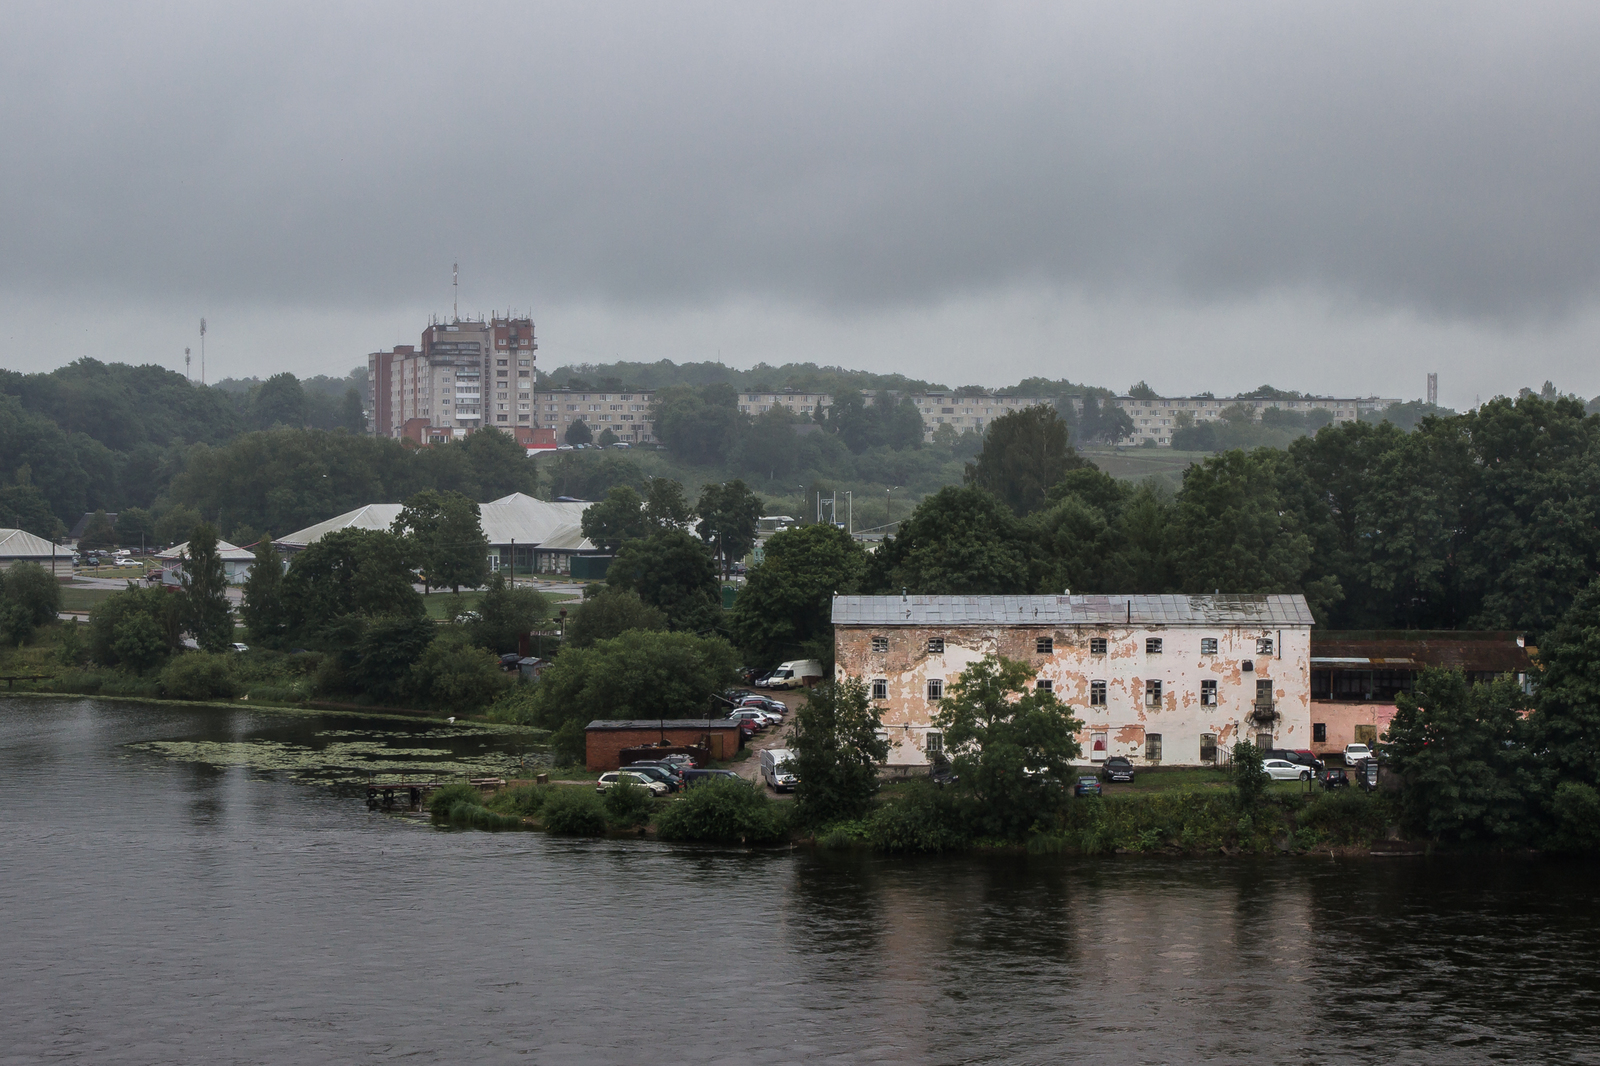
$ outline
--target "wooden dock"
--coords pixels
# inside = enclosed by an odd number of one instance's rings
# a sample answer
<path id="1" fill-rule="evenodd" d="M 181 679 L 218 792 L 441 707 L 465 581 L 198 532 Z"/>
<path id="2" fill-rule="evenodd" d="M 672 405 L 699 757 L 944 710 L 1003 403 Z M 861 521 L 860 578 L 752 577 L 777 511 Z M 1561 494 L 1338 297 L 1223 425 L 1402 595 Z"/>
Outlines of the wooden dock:
<path id="1" fill-rule="evenodd" d="M 430 793 L 451 784 L 457 784 L 461 781 L 407 781 L 387 783 L 369 782 L 366 791 L 367 809 L 388 811 L 405 810 L 419 813 Z M 494 777 L 490 778 L 468 778 L 467 783 L 478 789 L 492 791 L 506 786 L 505 778 Z"/>

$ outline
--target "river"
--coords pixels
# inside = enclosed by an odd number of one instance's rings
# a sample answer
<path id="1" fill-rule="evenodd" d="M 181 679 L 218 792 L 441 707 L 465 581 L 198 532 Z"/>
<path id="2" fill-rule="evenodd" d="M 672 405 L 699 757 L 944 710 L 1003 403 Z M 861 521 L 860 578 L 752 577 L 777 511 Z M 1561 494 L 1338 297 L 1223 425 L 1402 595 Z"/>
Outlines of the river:
<path id="1" fill-rule="evenodd" d="M 0 1062 L 171 1063 L 1063 1063 L 1467 1063 L 1513 1061 L 1600 1063 L 1600 926 L 1594 865 L 1520 859 L 1254 859 L 935 857 L 917 859 L 549 838 L 542 833 L 451 831 L 368 811 L 349 781 L 374 762 L 480 767 L 508 758 L 502 738 L 447 726 L 81 700 L 0 700 L 0 780 L 6 800 L 0 850 Z"/>

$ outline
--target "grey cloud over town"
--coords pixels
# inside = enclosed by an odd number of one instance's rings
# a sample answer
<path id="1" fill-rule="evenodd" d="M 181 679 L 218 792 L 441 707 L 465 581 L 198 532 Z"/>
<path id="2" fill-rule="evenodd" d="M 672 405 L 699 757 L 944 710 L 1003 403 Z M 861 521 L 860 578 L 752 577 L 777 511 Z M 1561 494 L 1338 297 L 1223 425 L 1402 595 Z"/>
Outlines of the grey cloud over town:
<path id="1" fill-rule="evenodd" d="M 1171 389 L 1259 385 L 1417 395 L 1424 370 L 1441 370 L 1454 405 L 1547 378 L 1588 395 L 1598 391 L 1600 8 L 1575 3 L 870 5 L 530 4 L 14 5 L 3 36 L 0 303 L 7 366 L 38 370 L 84 354 L 173 364 L 200 313 L 214 316 L 217 366 L 226 373 L 343 372 L 375 348 L 414 341 L 427 313 L 449 311 L 449 264 L 463 264 L 462 312 L 517 308 L 539 320 L 543 365 L 614 358 L 843 363 L 963 384 L 1046 374 L 1120 387 L 1141 376 Z"/>

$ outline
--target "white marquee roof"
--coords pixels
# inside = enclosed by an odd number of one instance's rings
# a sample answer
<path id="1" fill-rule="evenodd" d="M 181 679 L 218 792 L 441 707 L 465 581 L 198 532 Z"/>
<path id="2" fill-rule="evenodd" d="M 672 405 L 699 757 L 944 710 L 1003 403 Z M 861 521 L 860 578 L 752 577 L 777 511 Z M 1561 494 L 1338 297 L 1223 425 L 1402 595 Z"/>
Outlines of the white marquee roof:
<path id="1" fill-rule="evenodd" d="M 512 494 L 480 505 L 481 525 L 490 544 L 494 546 L 527 545 L 557 550 L 594 551 L 597 547 L 581 534 L 581 517 L 589 503 L 562 503 L 542 501 L 521 493 Z M 403 507 L 400 503 L 365 506 L 276 539 L 275 543 L 294 548 L 304 548 L 331 531 L 349 528 L 388 530 Z"/>

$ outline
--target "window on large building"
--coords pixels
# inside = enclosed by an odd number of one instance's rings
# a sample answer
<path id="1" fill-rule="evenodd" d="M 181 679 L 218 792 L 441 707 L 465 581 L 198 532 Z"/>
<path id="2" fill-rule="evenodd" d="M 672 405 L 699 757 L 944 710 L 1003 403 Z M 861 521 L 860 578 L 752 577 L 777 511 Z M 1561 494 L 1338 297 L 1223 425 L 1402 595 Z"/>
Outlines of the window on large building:
<path id="1" fill-rule="evenodd" d="M 1044 692 L 1053 692 L 1053 681 L 1049 679 L 1040 678 L 1036 680 L 1036 690 Z"/>
<path id="2" fill-rule="evenodd" d="M 925 752 L 929 755 L 938 755 L 943 753 L 943 737 L 942 732 L 932 731 L 926 734 L 925 745 Z"/>
<path id="3" fill-rule="evenodd" d="M 1202 680 L 1200 687 L 1200 701 L 1203 706 L 1215 706 L 1218 702 L 1218 695 L 1217 682 L 1213 680 Z"/>
<path id="4" fill-rule="evenodd" d="M 1327 728 L 1326 723 L 1313 723 L 1312 727 L 1313 731 L 1313 742 L 1321 743 L 1325 743 L 1327 738 Z"/>
<path id="5" fill-rule="evenodd" d="M 1053 638 L 1046 637 L 1036 638 L 1036 653 L 1043 655 L 1053 654 Z"/>
<path id="6" fill-rule="evenodd" d="M 1200 760 L 1204 763 L 1215 763 L 1217 758 L 1217 735 L 1209 733 L 1201 734 L 1200 743 Z"/>
<path id="7" fill-rule="evenodd" d="M 887 679 L 879 678 L 872 681 L 872 699 L 877 700 L 887 700 Z"/>
<path id="8" fill-rule="evenodd" d="M 1160 705 L 1162 697 L 1162 681 L 1153 679 L 1145 681 L 1145 701 L 1147 706 L 1156 707 Z"/>
<path id="9" fill-rule="evenodd" d="M 1151 762 L 1159 762 L 1162 757 L 1162 736 L 1158 734 L 1147 734 L 1145 738 L 1145 758 Z"/>
<path id="10" fill-rule="evenodd" d="M 944 638 L 929 638 L 927 644 L 927 649 L 929 654 L 943 654 L 945 650 L 945 642 Z"/>
<path id="11" fill-rule="evenodd" d="M 871 650 L 875 653 L 887 653 L 889 649 L 889 641 L 887 637 L 881 636 L 875 636 L 871 638 Z"/>
<path id="12" fill-rule="evenodd" d="M 1218 638 L 1202 638 L 1200 650 L 1202 655 L 1216 655 L 1218 652 Z"/>
<path id="13" fill-rule="evenodd" d="M 1273 639 L 1270 637 L 1263 637 L 1256 640 L 1257 655 L 1269 656 L 1273 655 Z"/>
<path id="14" fill-rule="evenodd" d="M 1103 655 L 1107 654 L 1107 638 L 1091 638 L 1090 643 L 1090 651 L 1091 655 Z"/>
<path id="15" fill-rule="evenodd" d="M 1107 683 L 1103 680 L 1096 680 L 1091 682 L 1090 689 L 1090 706 L 1105 706 L 1107 702 Z"/>
<path id="16" fill-rule="evenodd" d="M 929 679 L 927 683 L 927 698 L 931 701 L 941 700 L 943 696 L 943 679 Z"/>
<path id="17" fill-rule="evenodd" d="M 1273 701 L 1273 682 L 1269 679 L 1258 679 L 1256 683 L 1256 691 L 1255 700 L 1258 705 L 1270 705 Z"/>
<path id="18" fill-rule="evenodd" d="M 1163 642 L 1162 638 L 1153 638 L 1146 638 L 1145 649 L 1147 654 L 1161 654 Z"/>

